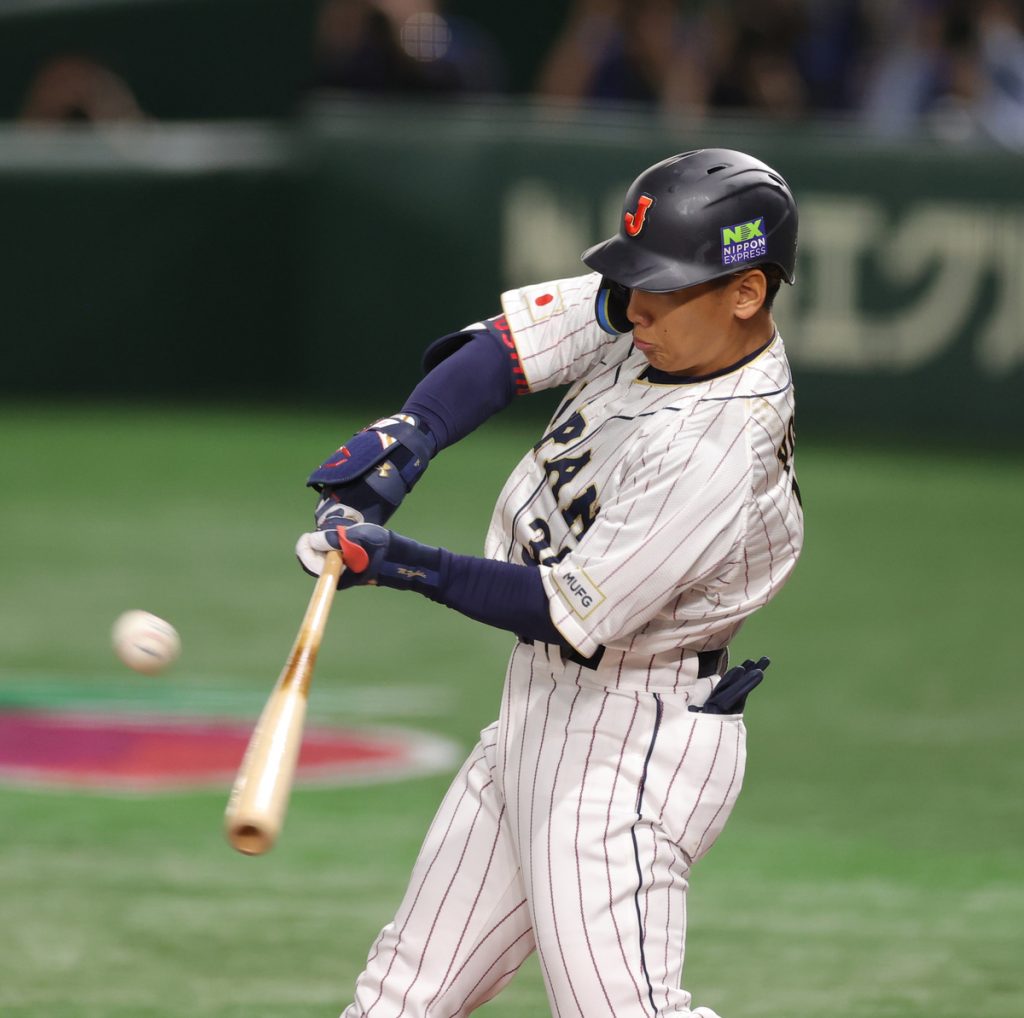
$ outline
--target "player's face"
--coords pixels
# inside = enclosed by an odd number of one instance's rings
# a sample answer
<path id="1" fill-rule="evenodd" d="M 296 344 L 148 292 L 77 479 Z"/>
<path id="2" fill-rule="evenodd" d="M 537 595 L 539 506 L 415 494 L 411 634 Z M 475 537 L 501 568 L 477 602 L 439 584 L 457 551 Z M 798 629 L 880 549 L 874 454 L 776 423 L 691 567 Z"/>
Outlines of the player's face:
<path id="1" fill-rule="evenodd" d="M 757 270 L 666 293 L 653 293 L 633 289 L 626 313 L 633 326 L 634 345 L 645 355 L 652 366 L 664 372 L 688 376 L 703 376 L 731 366 L 766 342 L 770 338 L 772 326 L 769 316 L 763 315 L 763 324 L 753 328 L 755 317 L 763 305 L 765 276 Z"/>

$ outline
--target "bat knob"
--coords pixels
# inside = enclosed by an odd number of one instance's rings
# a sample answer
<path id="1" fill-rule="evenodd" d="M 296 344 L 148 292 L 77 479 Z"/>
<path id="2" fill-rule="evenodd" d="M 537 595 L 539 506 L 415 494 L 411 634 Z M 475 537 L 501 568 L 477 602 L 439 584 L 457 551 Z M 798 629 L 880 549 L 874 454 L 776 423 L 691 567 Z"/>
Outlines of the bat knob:
<path id="1" fill-rule="evenodd" d="M 242 823 L 242 824 L 230 825 L 227 832 L 228 839 L 233 848 L 243 854 L 250 855 L 262 855 L 269 851 L 273 846 L 275 840 L 271 833 L 265 829 L 250 823 Z"/>

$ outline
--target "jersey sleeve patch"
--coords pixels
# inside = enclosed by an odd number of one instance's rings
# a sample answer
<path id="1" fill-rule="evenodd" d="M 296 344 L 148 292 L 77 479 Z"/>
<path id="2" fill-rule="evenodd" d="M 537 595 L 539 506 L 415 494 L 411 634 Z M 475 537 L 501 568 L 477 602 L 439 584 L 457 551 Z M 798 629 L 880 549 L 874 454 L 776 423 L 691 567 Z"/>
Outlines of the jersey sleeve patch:
<path id="1" fill-rule="evenodd" d="M 572 613 L 581 619 L 585 619 L 607 598 L 600 588 L 584 570 L 579 568 L 567 570 L 563 573 L 556 568 L 551 575 L 556 589 L 562 600 Z"/>
<path id="2" fill-rule="evenodd" d="M 556 283 L 547 283 L 528 287 L 522 290 L 523 301 L 533 323 L 539 323 L 565 311 L 565 302 L 560 286 Z"/>
<path id="3" fill-rule="evenodd" d="M 610 339 L 595 322 L 593 302 L 601 277 L 594 272 L 583 276 L 531 284 L 501 293 L 501 305 L 516 343 L 530 391 L 534 392 L 570 383 L 585 375 L 601 358 Z"/>

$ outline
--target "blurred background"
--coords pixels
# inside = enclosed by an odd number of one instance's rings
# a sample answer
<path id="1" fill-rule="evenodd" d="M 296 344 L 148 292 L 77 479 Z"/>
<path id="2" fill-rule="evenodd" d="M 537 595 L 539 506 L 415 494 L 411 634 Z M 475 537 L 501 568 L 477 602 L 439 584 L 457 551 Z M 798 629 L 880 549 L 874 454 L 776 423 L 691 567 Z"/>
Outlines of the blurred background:
<path id="1" fill-rule="evenodd" d="M 1024 881 L 1022 693 L 1014 637 L 1024 603 L 1024 457 L 1024 2 L 1002 0 L 523 0 L 514 5 L 418 0 L 0 0 L 0 712 L 255 719 L 291 642 L 310 588 L 290 549 L 311 516 L 306 474 L 356 428 L 397 407 L 419 376 L 419 354 L 434 337 L 496 312 L 503 288 L 582 272 L 580 251 L 615 230 L 627 184 L 652 161 L 699 146 L 735 147 L 755 154 L 785 174 L 802 208 L 798 282 L 775 305 L 798 383 L 799 475 L 808 513 L 808 549 L 791 585 L 740 633 L 736 653 L 777 662 L 748 709 L 752 758 L 743 799 L 720 844 L 694 877 L 688 973 L 697 995 L 725 1015 L 1021 1018 Z M 420 839 L 457 761 L 496 712 L 508 638 L 394 591 L 353 591 L 337 601 L 309 710 L 317 724 L 418 729 L 452 750 L 434 773 L 385 785 L 297 789 L 283 842 L 264 860 L 234 857 L 219 834 L 227 787 L 153 796 L 0 786 L 0 1012 L 18 1018 L 333 1015 L 343 1006 L 371 939 L 395 907 Z M 520 403 L 435 462 L 394 525 L 418 538 L 477 553 L 498 488 L 553 406 L 543 394 Z M 172 674 L 157 683 L 124 671 L 109 652 L 109 624 L 132 606 L 157 612 L 178 625 L 186 650 Z M 486 1011 L 498 1018 L 547 1013 L 534 963 Z"/>
<path id="2" fill-rule="evenodd" d="M 624 187 L 647 164 L 674 152 L 708 144 L 747 148 L 784 172 L 800 199 L 804 219 L 799 287 L 779 313 L 802 387 L 803 426 L 976 432 L 1002 438 L 1021 419 L 1014 393 L 1022 365 L 1020 184 L 1024 133 L 1024 33 L 1019 2 L 928 0 L 896 5 L 868 0 L 729 0 L 717 3 L 657 0 L 522 1 L 513 15 L 496 5 L 395 0 L 6 0 L 0 7 L 0 190 L 8 361 L 0 384 L 11 393 L 238 395 L 275 399 L 360 393 L 382 342 L 397 356 L 375 387 L 398 399 L 416 377 L 418 353 L 432 337 L 493 312 L 499 291 L 527 280 L 577 274 L 579 251 L 614 228 Z M 354 387 L 332 379 L 324 364 L 343 347 Z M 388 328 L 398 292 L 404 319 Z"/>

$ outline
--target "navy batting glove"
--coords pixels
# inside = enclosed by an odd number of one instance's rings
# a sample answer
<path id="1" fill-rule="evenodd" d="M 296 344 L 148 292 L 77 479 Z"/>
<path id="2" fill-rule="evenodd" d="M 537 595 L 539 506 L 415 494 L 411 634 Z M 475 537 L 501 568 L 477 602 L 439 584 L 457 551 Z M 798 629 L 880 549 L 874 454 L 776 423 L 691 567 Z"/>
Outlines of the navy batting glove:
<path id="1" fill-rule="evenodd" d="M 762 657 L 756 662 L 750 659 L 746 660 L 742 664 L 726 672 L 714 689 L 705 704 L 699 707 L 691 706 L 689 711 L 716 714 L 739 714 L 743 713 L 747 696 L 763 679 L 764 673 L 771 661 L 766 657 Z"/>
<path id="2" fill-rule="evenodd" d="M 346 567 L 339 580 L 339 589 L 370 584 L 401 589 L 414 590 L 427 596 L 434 596 L 440 584 L 441 549 L 424 545 L 372 523 L 355 523 L 342 513 L 345 507 L 339 506 L 334 513 L 326 514 L 320 530 L 300 536 L 295 552 L 305 571 L 316 577 L 321 573 L 326 552 L 331 549 L 341 551 Z"/>
<path id="3" fill-rule="evenodd" d="M 413 415 L 401 413 L 377 421 L 351 438 L 318 467 L 307 480 L 307 485 L 316 489 L 323 496 L 316 510 L 317 527 L 322 528 L 322 516 L 340 503 L 348 509 L 347 515 L 358 522 L 385 523 L 422 475 L 437 449 L 437 443 L 426 427 Z"/>

